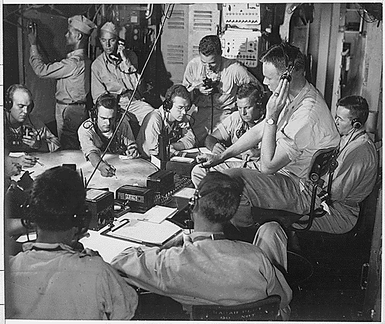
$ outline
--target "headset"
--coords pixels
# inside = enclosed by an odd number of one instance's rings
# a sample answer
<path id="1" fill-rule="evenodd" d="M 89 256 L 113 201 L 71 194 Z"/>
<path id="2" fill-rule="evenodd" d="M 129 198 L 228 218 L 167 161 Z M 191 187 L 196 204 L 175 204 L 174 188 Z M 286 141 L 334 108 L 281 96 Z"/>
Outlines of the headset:
<path id="1" fill-rule="evenodd" d="M 89 210 L 86 204 L 83 204 L 79 209 L 77 213 L 73 214 L 71 220 L 72 226 L 78 228 L 79 232 L 83 229 L 88 228 L 92 217 L 92 213 Z M 29 197 L 23 206 L 22 204 L 22 209 L 21 222 L 24 227 L 28 230 L 36 230 L 36 219 L 31 211 L 30 199 Z"/>
<path id="2" fill-rule="evenodd" d="M 187 92 L 188 92 L 184 85 L 177 84 L 172 86 L 167 90 L 167 91 L 165 95 L 165 99 L 162 104 L 165 111 L 168 112 L 172 109 L 173 105 L 173 97 L 176 93 L 181 92 L 184 90 Z"/>
<path id="3" fill-rule="evenodd" d="M 32 94 L 28 88 L 25 85 L 21 84 L 13 84 L 6 90 L 4 102 L 4 107 L 5 111 L 9 112 L 11 109 L 13 105 L 13 96 L 15 91 L 19 89 L 21 89 L 28 93 L 31 99 L 31 103 L 28 107 L 29 113 L 31 113 L 34 107 L 34 103 L 32 99 Z"/>
<path id="4" fill-rule="evenodd" d="M 360 120 L 359 118 L 354 118 L 351 122 L 352 127 L 357 130 L 361 128 L 363 125 L 363 124 Z"/>
<path id="5" fill-rule="evenodd" d="M 96 125 L 98 113 L 98 107 L 101 106 L 102 106 L 102 100 L 109 99 L 118 101 L 116 95 L 107 92 L 102 94 L 101 94 L 96 101 L 96 103 L 88 110 L 92 123 Z M 113 110 L 115 110 L 115 115 L 116 113 L 115 119 L 119 120 L 119 107 Z"/>
<path id="6" fill-rule="evenodd" d="M 295 47 L 291 48 L 290 49 L 287 43 L 280 43 L 279 46 L 284 54 L 285 60 L 286 69 L 284 73 L 281 75 L 280 79 L 285 79 L 289 82 L 291 82 L 292 78 L 292 73 L 294 72 L 295 66 L 295 60 L 298 54 L 299 49 Z M 294 54 L 294 50 L 296 51 L 295 56 Z"/>
<path id="7" fill-rule="evenodd" d="M 32 204 L 33 197 L 32 195 L 33 191 L 32 186 L 28 189 L 29 193 L 28 197 L 25 201 L 21 206 L 21 221 L 24 227 L 28 230 L 32 230 L 36 228 L 36 214 L 39 214 L 39 210 L 36 210 L 36 207 L 33 207 Z M 68 217 L 68 219 L 71 223 L 72 227 L 77 227 L 80 232 L 88 227 L 92 218 L 92 214 L 88 208 L 88 207 L 84 199 L 84 202 L 80 202 L 75 210 L 74 214 Z M 63 167 L 69 167 L 64 165 L 63 165 Z M 67 218 L 68 215 L 64 217 Z"/>

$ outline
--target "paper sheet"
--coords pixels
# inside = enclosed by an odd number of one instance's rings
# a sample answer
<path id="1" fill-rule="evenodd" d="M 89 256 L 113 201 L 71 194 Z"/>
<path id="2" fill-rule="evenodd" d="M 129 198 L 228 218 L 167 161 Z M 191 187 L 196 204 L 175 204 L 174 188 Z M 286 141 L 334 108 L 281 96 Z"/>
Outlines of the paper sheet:
<path id="1" fill-rule="evenodd" d="M 150 222 L 159 224 L 166 219 L 166 218 L 171 217 L 177 212 L 177 208 L 173 208 L 164 206 L 156 205 L 143 214 L 143 216 L 142 220 Z"/>
<path id="2" fill-rule="evenodd" d="M 104 232 L 101 234 L 107 235 L 113 237 L 124 239 L 142 244 L 147 244 L 160 246 L 183 230 L 177 225 L 171 222 L 166 220 L 159 224 L 146 221 L 137 220 L 133 219 L 125 225 L 119 228 Z"/>

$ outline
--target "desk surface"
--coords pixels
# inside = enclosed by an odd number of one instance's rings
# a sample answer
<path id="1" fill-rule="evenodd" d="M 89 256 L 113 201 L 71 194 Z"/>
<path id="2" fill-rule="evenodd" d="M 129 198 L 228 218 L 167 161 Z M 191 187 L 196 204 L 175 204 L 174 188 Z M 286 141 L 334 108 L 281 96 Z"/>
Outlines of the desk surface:
<path id="1" fill-rule="evenodd" d="M 99 171 L 96 171 L 87 187 L 90 188 L 107 188 L 111 191 L 114 192 L 120 187 L 124 185 L 134 185 L 142 187 L 146 187 L 147 183 L 147 177 L 158 170 L 158 168 L 150 162 L 141 158 L 135 159 L 121 159 L 118 155 L 106 154 L 104 160 L 113 165 L 116 169 L 116 177 L 102 177 Z M 30 177 L 34 178 L 48 169 L 55 166 L 59 166 L 63 164 L 76 164 L 77 170 L 81 169 L 84 177 L 88 180 L 94 169 L 89 161 L 86 161 L 83 153 L 79 150 L 65 150 L 49 153 L 30 153 L 30 154 L 39 158 L 39 162 L 44 165 L 37 164 L 32 168 L 26 169 L 31 172 L 33 172 Z"/>

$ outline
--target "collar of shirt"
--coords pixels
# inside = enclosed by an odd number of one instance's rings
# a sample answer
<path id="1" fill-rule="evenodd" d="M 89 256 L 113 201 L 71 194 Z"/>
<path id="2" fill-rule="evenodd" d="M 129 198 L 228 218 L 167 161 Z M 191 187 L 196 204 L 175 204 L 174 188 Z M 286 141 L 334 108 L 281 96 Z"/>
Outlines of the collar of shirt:
<path id="1" fill-rule="evenodd" d="M 185 236 L 185 241 L 188 241 L 192 243 L 196 241 L 207 239 L 216 240 L 220 239 L 224 239 L 225 237 L 223 232 L 200 232 L 196 231 L 190 234 L 186 235 Z"/>
<path id="2" fill-rule="evenodd" d="M 63 243 L 44 243 L 32 242 L 28 242 L 23 244 L 23 251 L 29 251 L 34 249 L 35 248 L 39 250 L 43 250 L 48 251 L 52 250 L 53 251 L 58 250 L 62 250 L 67 251 L 72 253 L 76 253 L 76 251 L 69 246 Z"/>
<path id="3" fill-rule="evenodd" d="M 67 58 L 69 58 L 75 56 L 85 56 L 85 49 L 76 49 L 78 50 L 73 50 L 75 51 L 70 52 L 67 54 Z"/>

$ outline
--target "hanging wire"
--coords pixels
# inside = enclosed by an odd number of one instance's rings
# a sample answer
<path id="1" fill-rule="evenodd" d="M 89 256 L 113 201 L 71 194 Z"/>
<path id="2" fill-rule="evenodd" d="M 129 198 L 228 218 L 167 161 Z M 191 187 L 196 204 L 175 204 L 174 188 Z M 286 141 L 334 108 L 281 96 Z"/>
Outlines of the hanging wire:
<path id="1" fill-rule="evenodd" d="M 127 108 L 130 106 L 133 100 L 145 70 L 148 64 L 152 54 L 156 48 L 158 42 L 163 30 L 166 20 L 170 18 L 175 4 L 168 4 L 165 12 L 163 17 L 163 21 L 161 22 L 159 31 L 151 49 L 143 66 L 142 72 L 139 75 L 138 80 L 134 89 L 127 105 Z M 119 128 L 128 112 L 126 108 L 125 111 L 122 115 L 106 147 L 101 156 L 99 161 L 94 168 L 89 178 L 86 183 L 86 190 L 90 182 L 108 150 L 113 140 L 116 135 Z"/>

